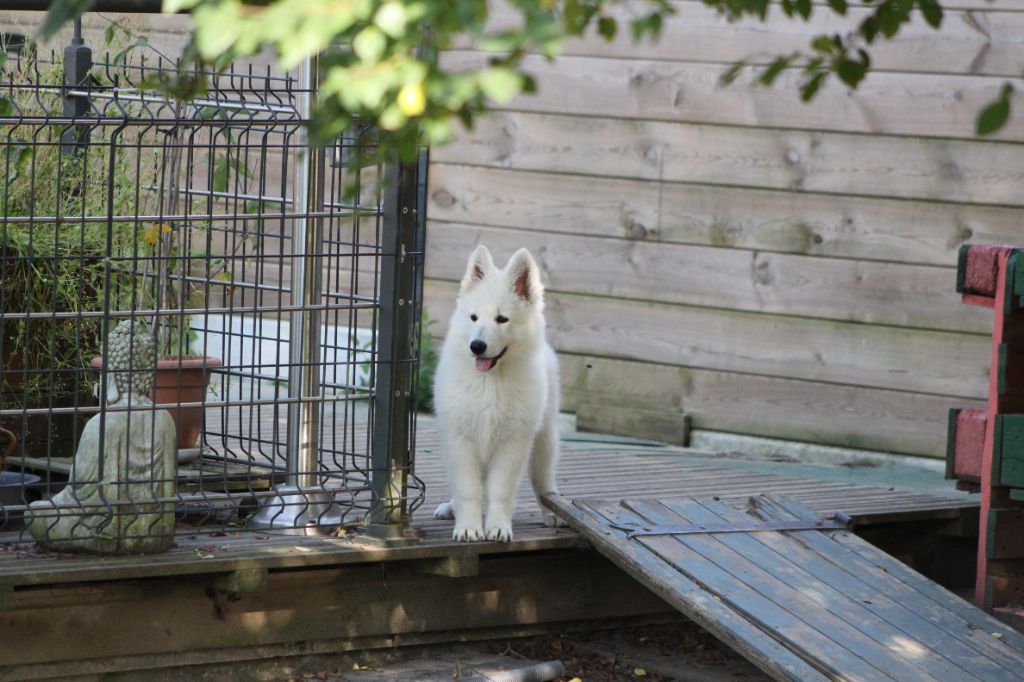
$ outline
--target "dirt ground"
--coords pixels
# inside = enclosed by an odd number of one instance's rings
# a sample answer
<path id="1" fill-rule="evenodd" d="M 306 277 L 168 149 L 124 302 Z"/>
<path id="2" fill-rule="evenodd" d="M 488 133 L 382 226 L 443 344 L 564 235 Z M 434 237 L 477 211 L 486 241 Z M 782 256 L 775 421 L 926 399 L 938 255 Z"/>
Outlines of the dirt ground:
<path id="1" fill-rule="evenodd" d="M 329 662 L 311 668 L 303 666 L 281 671 L 280 679 L 295 682 L 302 680 L 323 680 L 331 682 L 421 682 L 447 680 L 486 680 L 495 672 L 523 667 L 535 662 L 559 660 L 565 665 L 565 675 L 557 679 L 561 682 L 609 682 L 621 680 L 708 682 L 760 682 L 769 678 L 697 626 L 681 618 L 664 624 L 608 630 L 596 630 L 444 646 L 340 656 L 334 665 Z"/>

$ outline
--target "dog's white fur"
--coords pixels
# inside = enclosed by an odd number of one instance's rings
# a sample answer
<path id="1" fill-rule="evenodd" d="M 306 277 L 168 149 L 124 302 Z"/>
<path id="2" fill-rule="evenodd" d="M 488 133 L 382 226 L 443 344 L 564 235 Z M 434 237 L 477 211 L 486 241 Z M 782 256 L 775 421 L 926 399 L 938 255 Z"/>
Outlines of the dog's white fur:
<path id="1" fill-rule="evenodd" d="M 489 251 L 481 244 L 471 254 L 439 360 L 435 381 L 435 404 L 453 498 L 436 509 L 435 518 L 455 519 L 453 538 L 458 541 L 510 541 L 513 536 L 511 524 L 518 485 L 528 459 L 532 486 L 536 496 L 556 491 L 555 475 L 558 453 L 559 376 L 556 356 L 545 337 L 543 290 L 538 268 L 526 248 L 515 252 L 504 269 L 497 269 Z M 483 341 L 487 347 L 479 360 L 471 349 L 473 341 Z M 557 519 L 541 507 L 546 525 L 554 525 Z M 503 352 L 502 356 L 486 372 L 491 359 Z"/>

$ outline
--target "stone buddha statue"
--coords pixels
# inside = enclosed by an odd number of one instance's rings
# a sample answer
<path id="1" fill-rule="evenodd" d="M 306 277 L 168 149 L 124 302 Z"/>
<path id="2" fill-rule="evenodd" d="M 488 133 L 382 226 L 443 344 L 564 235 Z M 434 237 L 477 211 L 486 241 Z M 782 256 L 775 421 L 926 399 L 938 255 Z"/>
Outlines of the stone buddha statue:
<path id="1" fill-rule="evenodd" d="M 66 487 L 49 499 L 32 503 L 26 516 L 27 528 L 35 539 L 44 545 L 63 551 L 81 551 L 111 554 L 147 553 L 165 551 L 174 544 L 174 505 L 176 468 L 177 440 L 175 424 L 167 410 L 154 410 L 151 398 L 156 353 L 151 333 L 141 324 L 124 320 L 108 336 L 108 360 L 103 370 L 106 374 L 105 410 L 88 420 L 82 434 Z"/>

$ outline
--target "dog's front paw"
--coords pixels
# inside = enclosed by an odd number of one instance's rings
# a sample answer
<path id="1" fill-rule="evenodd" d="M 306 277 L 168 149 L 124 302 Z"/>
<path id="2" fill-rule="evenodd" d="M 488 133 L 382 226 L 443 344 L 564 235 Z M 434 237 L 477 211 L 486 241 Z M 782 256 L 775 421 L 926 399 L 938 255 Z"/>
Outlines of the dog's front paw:
<path id="1" fill-rule="evenodd" d="M 547 527 L 559 527 L 557 528 L 567 527 L 568 524 L 562 519 L 551 512 L 546 510 L 542 510 L 542 517 L 543 525 Z"/>
<path id="2" fill-rule="evenodd" d="M 444 520 L 451 520 L 455 518 L 454 509 L 450 501 L 441 504 L 436 508 L 433 514 L 434 518 Z"/>
<path id="3" fill-rule="evenodd" d="M 453 540 L 460 542 L 476 542 L 484 540 L 484 534 L 480 528 L 469 527 L 456 525 L 452 535 Z"/>
<path id="4" fill-rule="evenodd" d="M 496 526 L 488 528 L 485 533 L 486 540 L 490 541 L 507 543 L 511 541 L 513 537 L 511 526 Z"/>

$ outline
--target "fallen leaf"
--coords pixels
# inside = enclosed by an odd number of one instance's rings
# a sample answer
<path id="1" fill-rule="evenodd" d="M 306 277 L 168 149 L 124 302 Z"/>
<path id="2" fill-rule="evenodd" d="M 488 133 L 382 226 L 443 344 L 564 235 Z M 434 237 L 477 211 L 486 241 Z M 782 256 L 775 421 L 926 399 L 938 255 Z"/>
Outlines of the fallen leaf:
<path id="1" fill-rule="evenodd" d="M 215 555 L 212 553 L 208 553 L 204 552 L 199 549 L 196 549 L 195 552 L 197 556 L 201 559 L 212 559 Z"/>
<path id="2" fill-rule="evenodd" d="M 1000 632 L 992 632 L 992 637 L 996 639 L 1002 639 L 1004 635 Z"/>
<path id="3" fill-rule="evenodd" d="M 640 667 L 636 667 L 633 671 L 633 674 L 638 677 L 645 677 L 647 673 L 646 672 L 644 668 Z"/>

